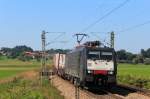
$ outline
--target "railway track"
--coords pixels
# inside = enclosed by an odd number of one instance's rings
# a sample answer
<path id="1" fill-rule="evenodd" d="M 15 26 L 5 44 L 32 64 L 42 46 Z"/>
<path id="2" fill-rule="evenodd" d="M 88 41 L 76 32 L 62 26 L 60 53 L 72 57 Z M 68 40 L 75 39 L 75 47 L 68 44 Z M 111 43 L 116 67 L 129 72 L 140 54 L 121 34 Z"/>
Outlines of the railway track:
<path id="1" fill-rule="evenodd" d="M 140 94 L 142 94 L 146 96 L 150 97 L 150 90 L 145 89 L 136 87 L 134 86 L 128 85 L 118 84 L 118 87 L 124 88 L 130 90 L 135 91 Z"/>
<path id="2" fill-rule="evenodd" d="M 110 96 L 116 99 L 124 99 L 126 97 L 118 95 L 117 95 L 110 92 L 106 90 L 102 90 L 105 92 Z"/>
<path id="3" fill-rule="evenodd" d="M 124 99 L 125 97 L 121 95 L 115 94 L 111 92 L 105 88 L 100 88 L 96 87 L 94 88 L 82 89 L 84 92 L 96 99 L 102 99 L 102 96 L 109 97 L 109 99 Z M 104 97 L 104 99 L 105 99 L 105 98 Z M 107 99 L 107 98 L 106 97 L 106 99 Z"/>
<path id="4" fill-rule="evenodd" d="M 101 90 L 103 89 L 99 90 L 98 94 L 96 93 L 90 92 L 92 91 L 84 90 L 84 92 L 91 96 L 95 99 L 102 99 L 103 95 L 105 97 L 109 97 L 109 99 L 113 99 L 111 98 L 116 99 L 123 99 L 125 98 L 114 94 L 113 94 L 110 92 L 106 90 Z M 105 99 L 105 98 L 104 97 L 104 99 Z"/>
<path id="5" fill-rule="evenodd" d="M 86 89 L 84 89 L 84 92 L 88 93 L 87 94 L 92 96 L 96 99 L 100 99 L 102 95 L 107 95 L 111 97 L 111 98 L 118 99 L 125 99 L 128 94 L 133 93 L 141 94 L 142 95 L 146 96 L 150 98 L 150 90 L 143 89 L 132 86 L 125 85 L 119 84 L 118 85 L 114 87 L 107 89 L 109 88 L 101 88 L 99 87 L 98 89 L 98 87 Z"/>

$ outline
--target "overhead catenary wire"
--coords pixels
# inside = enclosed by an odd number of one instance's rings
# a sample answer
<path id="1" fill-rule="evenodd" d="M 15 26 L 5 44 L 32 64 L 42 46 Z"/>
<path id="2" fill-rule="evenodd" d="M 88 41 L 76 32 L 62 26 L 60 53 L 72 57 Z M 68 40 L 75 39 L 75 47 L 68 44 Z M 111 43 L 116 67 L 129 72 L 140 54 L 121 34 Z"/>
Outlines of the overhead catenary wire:
<path id="1" fill-rule="evenodd" d="M 55 38 L 52 40 L 55 41 L 61 37 L 65 35 L 65 32 L 63 32 Z"/>
<path id="2" fill-rule="evenodd" d="M 100 32 L 90 32 L 90 34 L 98 39 L 102 39 L 101 38 L 98 34 L 97 36 L 97 33 L 102 33 Z"/>
<path id="3" fill-rule="evenodd" d="M 118 5 L 118 6 L 114 8 L 103 16 L 101 17 L 97 20 L 89 25 L 80 32 L 85 32 L 89 29 L 91 28 L 98 23 L 111 14 L 123 6 L 128 2 L 131 0 L 125 0 L 124 2 Z"/>
<path id="4" fill-rule="evenodd" d="M 118 33 L 125 32 L 138 28 L 143 26 L 147 24 L 150 24 L 150 20 L 148 21 L 147 21 L 143 23 L 138 24 L 125 29 L 124 29 L 116 32 Z"/>
<path id="5" fill-rule="evenodd" d="M 46 46 L 58 43 L 61 43 L 62 45 L 66 44 L 67 43 L 71 43 L 72 39 L 73 38 L 71 38 L 67 40 L 61 40 L 62 37 L 68 33 L 65 32 L 46 32 L 49 33 L 53 33 L 51 34 L 56 33 L 62 33 L 56 37 L 52 40 L 46 44 Z M 63 39 L 64 39 L 64 38 L 63 37 Z M 64 47 L 65 46 L 63 46 L 63 47 Z"/>
<path id="6" fill-rule="evenodd" d="M 65 32 L 45 32 L 48 33 L 52 34 L 61 33 L 62 34 L 63 33 L 67 33 Z"/>
<path id="7" fill-rule="evenodd" d="M 150 20 L 144 22 L 143 23 L 137 24 L 133 26 L 129 27 L 125 29 L 119 30 L 121 31 L 116 31 L 115 35 L 116 34 L 120 34 L 118 33 L 126 32 L 136 29 L 145 25 L 150 24 Z M 94 36 L 98 38 L 98 35 L 94 34 L 96 33 L 100 33 L 98 32 L 91 32 L 89 33 L 93 33 Z M 104 41 L 106 40 L 102 41 L 108 44 L 107 42 Z M 106 33 L 107 33 L 107 32 L 106 31 Z"/>
<path id="8" fill-rule="evenodd" d="M 57 33 L 62 33 L 56 37 L 50 42 L 49 42 L 45 45 L 48 45 L 56 42 L 56 40 L 65 35 L 66 32 L 54 32 Z M 50 33 L 55 33 L 53 32 L 47 32 Z"/>
<path id="9" fill-rule="evenodd" d="M 136 29 L 145 25 L 150 24 L 150 20 L 149 20 L 147 21 L 146 21 L 142 23 L 137 24 L 127 28 L 117 31 L 116 32 L 115 34 L 122 33 L 122 32 L 126 32 Z M 102 33 L 100 32 L 89 32 L 94 34 L 98 33 Z M 110 32 L 103 32 L 101 32 L 106 34 Z M 96 35 L 95 36 L 96 38 Z"/>
<path id="10" fill-rule="evenodd" d="M 106 40 L 107 37 L 106 36 L 103 40 L 98 34 L 97 36 L 97 33 L 110 34 L 110 32 L 105 32 L 107 33 L 101 32 L 90 32 L 90 34 L 98 39 L 100 39 L 101 43 L 105 46 L 106 44 L 109 45 L 110 45 Z M 104 43 L 105 43 L 105 44 L 104 45 Z"/>

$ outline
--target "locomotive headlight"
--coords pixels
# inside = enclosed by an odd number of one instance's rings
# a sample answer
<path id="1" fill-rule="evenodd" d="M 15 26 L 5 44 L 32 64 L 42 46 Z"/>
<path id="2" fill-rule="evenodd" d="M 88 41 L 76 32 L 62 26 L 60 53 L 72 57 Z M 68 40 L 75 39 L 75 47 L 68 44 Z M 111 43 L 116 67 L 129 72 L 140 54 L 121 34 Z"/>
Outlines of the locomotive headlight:
<path id="1" fill-rule="evenodd" d="M 88 69 L 88 73 L 91 73 L 90 69 L 89 71 Z"/>
<path id="2" fill-rule="evenodd" d="M 91 70 L 86 71 L 89 73 L 93 73 L 93 71 Z"/>
<path id="3" fill-rule="evenodd" d="M 113 74 L 114 72 L 113 71 L 109 71 L 108 74 Z"/>

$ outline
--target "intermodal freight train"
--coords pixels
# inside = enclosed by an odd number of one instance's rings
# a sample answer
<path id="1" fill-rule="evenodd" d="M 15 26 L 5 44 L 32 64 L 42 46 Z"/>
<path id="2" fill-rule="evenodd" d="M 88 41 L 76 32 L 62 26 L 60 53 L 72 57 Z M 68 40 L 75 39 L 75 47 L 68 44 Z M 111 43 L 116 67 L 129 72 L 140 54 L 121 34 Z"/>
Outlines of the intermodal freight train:
<path id="1" fill-rule="evenodd" d="M 73 82 L 73 83 L 77 82 L 78 84 L 79 85 L 85 87 L 83 86 L 98 85 L 106 86 L 109 85 L 116 84 L 117 65 L 116 60 L 116 54 L 114 48 L 102 47 L 99 46 L 99 42 L 95 41 L 97 42 L 88 42 L 83 45 L 77 47 L 73 50 L 69 52 L 66 54 L 55 54 L 54 57 L 54 65 L 56 73 L 60 76 L 64 78 Z"/>

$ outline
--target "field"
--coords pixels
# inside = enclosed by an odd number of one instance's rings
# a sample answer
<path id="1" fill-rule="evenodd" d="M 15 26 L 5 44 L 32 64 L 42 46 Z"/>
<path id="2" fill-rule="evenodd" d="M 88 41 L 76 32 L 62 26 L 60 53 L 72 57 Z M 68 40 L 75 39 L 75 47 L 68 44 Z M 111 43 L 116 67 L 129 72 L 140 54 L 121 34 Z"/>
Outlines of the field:
<path id="1" fill-rule="evenodd" d="M 40 62 L 33 61 L 27 62 L 23 62 L 16 59 L 8 59 L 5 57 L 4 57 L 0 59 L 0 78 L 2 79 L 3 78 L 10 77 L 14 76 L 19 73 L 30 70 L 38 69 L 40 65 Z"/>
<path id="2" fill-rule="evenodd" d="M 136 64 L 137 65 L 131 64 L 119 64 L 118 69 L 118 75 L 131 75 L 135 77 L 150 78 L 150 65 Z"/>
<path id="3" fill-rule="evenodd" d="M 150 89 L 150 65 L 136 64 L 137 65 L 131 64 L 119 64 L 118 67 L 118 82 L 128 84 L 137 86 L 146 88 Z"/>
<path id="4" fill-rule="evenodd" d="M 25 99 L 29 98 L 36 99 L 49 99 L 47 98 L 51 97 L 51 99 L 61 99 L 64 97 L 62 96 L 61 96 L 59 91 L 54 87 L 52 86 L 47 82 L 41 88 L 41 85 L 37 82 L 39 82 L 37 78 L 38 77 L 33 77 L 31 81 L 31 79 L 25 79 L 23 78 L 28 78 L 26 73 L 24 76 L 26 77 L 22 78 L 23 77 L 15 79 L 14 78 L 15 77 L 25 72 L 32 71 L 37 71 L 40 67 L 40 65 L 41 63 L 34 60 L 27 62 L 23 62 L 16 59 L 8 59 L 4 57 L 3 59 L 0 59 L 0 82 L 6 79 L 13 78 L 14 80 L 10 81 L 12 82 L 2 83 L 0 85 L 0 99 L 6 99 L 3 97 L 7 97 L 7 99 L 13 99 L 11 98 L 20 99 L 17 97 L 25 97 Z M 145 88 L 150 89 L 150 65 L 136 64 L 137 65 L 131 64 L 118 64 L 118 71 L 117 78 L 119 83 L 127 84 Z M 31 74 L 33 73 L 28 73 Z"/>
<path id="5" fill-rule="evenodd" d="M 27 62 L 23 62 L 16 59 L 8 59 L 4 57 L 0 59 L 0 99 L 63 99 L 63 96 L 61 96 L 59 91 L 56 88 L 51 85 L 50 85 L 49 81 L 43 81 L 45 82 L 41 85 L 39 82 L 39 77 L 37 73 L 37 70 L 39 70 L 40 66 L 41 63 L 34 60 Z M 36 76 L 35 74 L 36 72 Z"/>
<path id="6" fill-rule="evenodd" d="M 43 80 L 43 84 L 39 83 L 40 80 L 38 79 L 37 72 L 32 71 L 28 71 L 23 73 L 22 72 L 21 76 L 17 77 L 10 81 L 5 83 L 1 83 L 0 88 L 0 99 L 63 99 L 63 96 L 61 96 L 59 91 L 54 87 L 50 84 L 49 80 Z"/>

